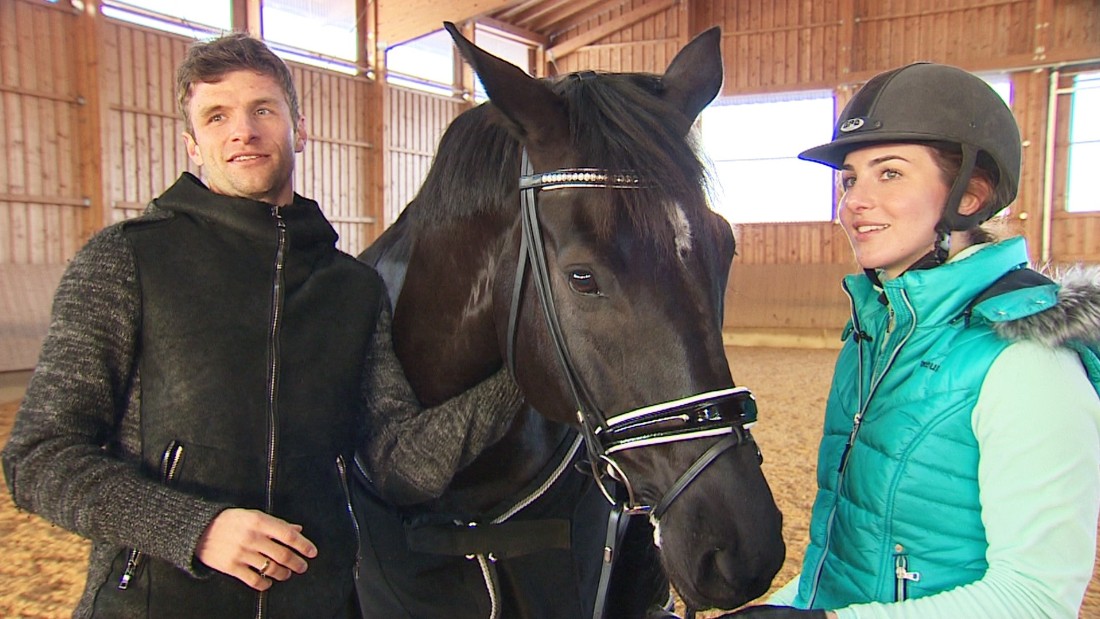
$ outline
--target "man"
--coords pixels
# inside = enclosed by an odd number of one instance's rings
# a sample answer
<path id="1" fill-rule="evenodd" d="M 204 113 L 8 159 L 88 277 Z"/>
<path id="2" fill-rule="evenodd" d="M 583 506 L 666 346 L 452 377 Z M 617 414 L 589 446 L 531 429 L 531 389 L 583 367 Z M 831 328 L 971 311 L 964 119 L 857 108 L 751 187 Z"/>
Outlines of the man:
<path id="1" fill-rule="evenodd" d="M 201 169 L 202 181 L 185 172 L 141 217 L 100 231 L 74 258 L 56 293 L 52 325 L 2 460 L 15 503 L 93 541 L 87 580 L 75 617 L 349 617 L 355 613 L 353 578 L 359 538 L 346 478 L 358 448 L 381 487 L 411 501 L 439 495 L 455 472 L 502 435 L 521 400 L 506 370 L 438 408 L 420 411 L 391 347 L 389 311 L 382 281 L 372 269 L 335 249 L 336 234 L 314 202 L 293 193 L 294 153 L 303 150 L 307 137 L 292 79 L 286 65 L 258 40 L 235 34 L 194 46 L 178 70 L 177 89 L 188 155 Z M 407 458 L 417 441 L 437 438 L 430 463 Z"/>

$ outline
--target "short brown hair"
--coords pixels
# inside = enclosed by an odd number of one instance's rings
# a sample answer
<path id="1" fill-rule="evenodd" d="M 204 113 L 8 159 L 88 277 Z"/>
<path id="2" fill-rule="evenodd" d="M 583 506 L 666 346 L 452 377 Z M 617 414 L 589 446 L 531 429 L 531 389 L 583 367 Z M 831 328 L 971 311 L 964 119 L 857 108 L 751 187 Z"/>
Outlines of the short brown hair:
<path id="1" fill-rule="evenodd" d="M 298 99 L 293 79 L 287 65 L 262 42 L 246 33 L 234 32 L 209 41 L 199 42 L 192 45 L 177 71 L 176 88 L 177 104 L 189 132 L 194 130 L 187 110 L 195 82 L 215 83 L 229 72 L 240 70 L 250 70 L 272 78 L 282 86 L 290 110 L 292 123 L 296 123 L 300 117 Z"/>

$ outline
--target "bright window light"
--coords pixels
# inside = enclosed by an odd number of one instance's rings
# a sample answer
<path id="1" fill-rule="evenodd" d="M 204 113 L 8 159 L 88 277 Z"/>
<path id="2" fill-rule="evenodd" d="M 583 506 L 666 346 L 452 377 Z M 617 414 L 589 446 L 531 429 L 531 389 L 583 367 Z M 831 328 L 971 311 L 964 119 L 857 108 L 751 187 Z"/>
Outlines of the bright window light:
<path id="1" fill-rule="evenodd" d="M 1070 212 L 1100 212 L 1100 177 L 1097 173 L 1100 168 L 1100 72 L 1082 73 L 1075 77 L 1069 137 L 1069 158 L 1067 176 L 1066 210 Z"/>
<path id="2" fill-rule="evenodd" d="M 454 89 L 454 48 L 452 39 L 446 31 L 440 30 L 435 32 L 389 48 L 386 52 L 387 81 L 392 84 L 448 95 L 452 94 Z"/>
<path id="3" fill-rule="evenodd" d="M 1002 99 L 1011 108 L 1013 98 L 1012 83 L 1007 75 L 996 74 L 998 75 L 989 75 L 981 76 L 989 85 Z"/>
<path id="4" fill-rule="evenodd" d="M 505 36 L 490 28 L 477 26 L 475 36 L 477 45 L 490 53 L 515 65 L 520 68 L 526 73 L 530 74 L 530 45 L 515 40 Z M 480 78 L 476 78 L 475 95 L 475 101 L 481 102 L 487 100 L 487 94 L 481 82 Z"/>
<path id="5" fill-rule="evenodd" d="M 732 223 L 803 222 L 832 220 L 832 201 L 833 170 L 825 166 L 797 159 L 798 152 L 829 141 L 834 123 L 834 106 L 832 94 L 827 91 L 730 100 L 707 108 L 702 115 L 702 134 L 704 151 L 713 163 L 716 182 L 715 209 Z"/>
<path id="6" fill-rule="evenodd" d="M 352 62 L 358 60 L 355 0 L 263 0 L 262 4 L 262 29 L 265 40 L 286 45 L 301 50 Z"/>
<path id="7" fill-rule="evenodd" d="M 100 11 L 106 16 L 123 21 L 198 39 L 207 38 L 212 34 L 232 30 L 231 3 L 225 0 L 192 0 L 188 2 L 179 2 L 175 0 L 104 0 Z"/>

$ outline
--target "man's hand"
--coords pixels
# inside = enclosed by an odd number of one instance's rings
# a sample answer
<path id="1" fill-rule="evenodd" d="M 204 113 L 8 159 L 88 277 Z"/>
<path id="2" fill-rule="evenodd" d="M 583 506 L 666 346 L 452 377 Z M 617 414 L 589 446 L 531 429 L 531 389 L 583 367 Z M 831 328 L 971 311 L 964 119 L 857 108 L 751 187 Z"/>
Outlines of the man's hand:
<path id="1" fill-rule="evenodd" d="M 204 532 L 199 541 L 195 556 L 206 566 L 236 578 L 260 592 L 272 587 L 272 580 L 286 581 L 294 574 L 304 573 L 308 566 L 305 558 L 313 558 L 318 554 L 315 545 L 300 533 L 303 528 L 257 510 L 230 508 L 217 515 Z"/>
<path id="2" fill-rule="evenodd" d="M 818 610 L 804 610 L 783 606 L 762 605 L 764 606 L 751 606 L 729 614 L 722 615 L 716 619 L 827 619 L 826 611 Z"/>

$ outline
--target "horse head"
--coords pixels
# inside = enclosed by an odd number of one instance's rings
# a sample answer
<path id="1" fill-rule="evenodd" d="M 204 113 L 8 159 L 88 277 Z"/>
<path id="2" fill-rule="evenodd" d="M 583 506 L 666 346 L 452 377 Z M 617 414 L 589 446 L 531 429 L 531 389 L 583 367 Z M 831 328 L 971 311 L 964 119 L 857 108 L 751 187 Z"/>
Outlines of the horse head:
<path id="1" fill-rule="evenodd" d="M 781 517 L 760 468 L 759 453 L 747 429 L 754 404 L 748 391 L 734 387 L 722 339 L 722 300 L 735 247 L 731 227 L 707 205 L 704 168 L 689 136 L 696 117 L 718 93 L 723 79 L 718 28 L 705 32 L 680 51 L 663 75 L 579 73 L 552 81 L 537 80 L 472 44 L 447 23 L 460 52 L 482 80 L 491 103 L 472 121 L 493 127 L 499 160 L 488 165 L 499 192 L 483 187 L 470 191 L 503 194 L 522 210 L 482 207 L 478 216 L 483 238 L 470 237 L 487 248 L 479 268 L 479 292 L 466 298 L 465 326 L 494 331 L 486 364 L 508 362 L 529 403 L 547 419 L 582 428 L 596 477 L 612 477 L 627 489 L 628 507 L 650 511 L 667 574 L 690 607 L 733 607 L 763 594 L 784 560 Z M 463 373 L 484 374 L 489 369 L 463 367 Z"/>

